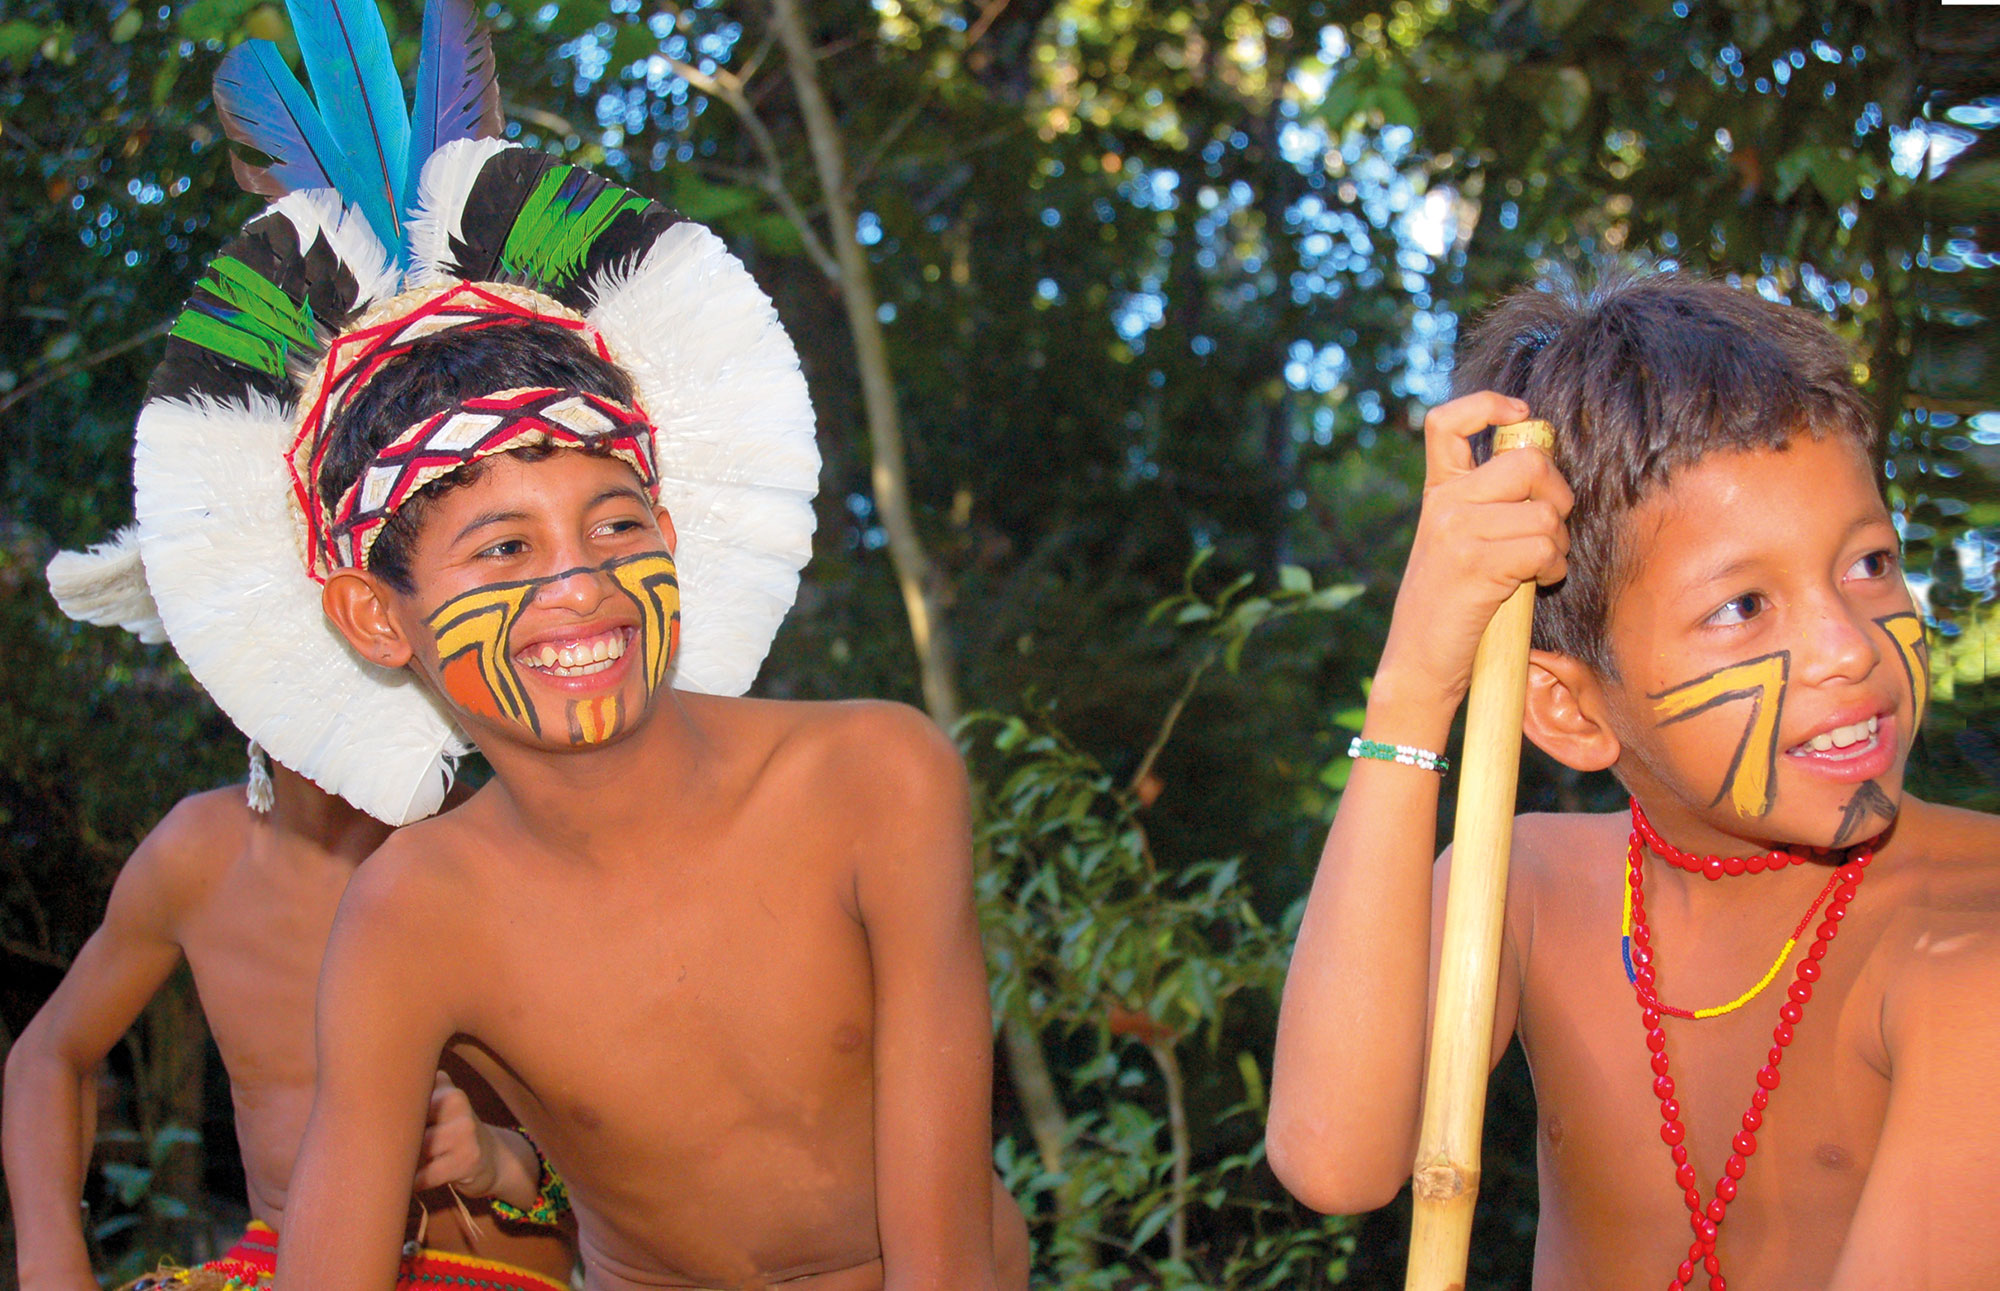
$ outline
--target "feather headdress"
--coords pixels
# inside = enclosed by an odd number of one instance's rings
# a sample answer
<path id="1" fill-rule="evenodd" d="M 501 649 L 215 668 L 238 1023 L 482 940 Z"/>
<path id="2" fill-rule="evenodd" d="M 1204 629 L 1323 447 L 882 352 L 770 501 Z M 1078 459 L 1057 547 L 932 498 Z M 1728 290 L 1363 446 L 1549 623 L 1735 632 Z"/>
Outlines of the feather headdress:
<path id="1" fill-rule="evenodd" d="M 287 0 L 316 103 L 268 42 L 249 41 L 229 52 L 216 76 L 216 99 L 228 137 L 270 160 L 235 164 L 245 188 L 278 199 L 213 258 L 173 327 L 136 430 L 137 568 L 124 556 L 99 560 L 106 590 L 61 592 L 105 621 L 137 620 L 130 589 L 149 590 L 166 636 L 227 715 L 276 759 L 383 820 L 398 825 L 436 810 L 448 784 L 450 759 L 467 748 L 446 710 L 409 674 L 362 660 L 324 618 L 301 543 L 305 525 L 287 458 L 331 347 L 360 324 L 457 283 L 494 284 L 585 320 L 633 382 L 652 421 L 659 497 L 674 519 L 683 612 L 674 685 L 707 693 L 741 694 L 755 677 L 809 557 L 819 462 L 810 405 L 796 354 L 768 299 L 712 232 L 600 176 L 503 141 L 492 53 L 468 0 L 430 0 L 411 116 L 374 0 Z M 93 587 L 77 566 L 68 588 Z"/>

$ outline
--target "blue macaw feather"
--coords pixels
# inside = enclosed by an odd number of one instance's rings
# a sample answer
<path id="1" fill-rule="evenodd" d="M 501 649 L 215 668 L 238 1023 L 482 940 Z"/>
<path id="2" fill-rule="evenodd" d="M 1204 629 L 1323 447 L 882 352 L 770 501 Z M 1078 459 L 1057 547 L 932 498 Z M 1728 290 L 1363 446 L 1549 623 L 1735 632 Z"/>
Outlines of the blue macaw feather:
<path id="1" fill-rule="evenodd" d="M 344 198 L 368 212 L 370 221 L 381 231 L 375 212 L 378 203 L 386 208 L 390 233 L 383 243 L 402 254 L 401 217 L 409 168 L 410 117 L 377 0 L 287 0 L 287 7 L 323 121 L 332 140 L 350 162 L 361 183 L 361 190 L 341 189 Z"/>
<path id="2" fill-rule="evenodd" d="M 238 182 L 249 191 L 273 197 L 299 189 L 337 187 L 334 173 L 345 164 L 304 90 L 272 42 L 253 38 L 229 50 L 217 68 L 212 92 L 227 137 L 272 158 L 270 166 L 256 166 L 236 157 Z"/>
<path id="3" fill-rule="evenodd" d="M 496 137 L 503 129 L 495 62 L 489 37 L 470 0 L 429 0 L 425 9 L 409 150 L 409 169 L 403 192 L 406 212 L 416 204 L 421 167 L 435 150 L 455 140 Z"/>

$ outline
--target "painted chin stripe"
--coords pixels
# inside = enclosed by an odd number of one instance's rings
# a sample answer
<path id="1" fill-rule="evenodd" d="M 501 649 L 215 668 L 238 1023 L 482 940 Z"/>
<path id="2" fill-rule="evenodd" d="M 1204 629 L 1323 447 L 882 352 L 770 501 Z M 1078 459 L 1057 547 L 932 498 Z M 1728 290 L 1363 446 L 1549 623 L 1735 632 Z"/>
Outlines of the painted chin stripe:
<path id="1" fill-rule="evenodd" d="M 601 743 L 619 730 L 623 721 L 623 704 L 620 696 L 614 694 L 605 696 L 572 701 L 567 709 L 569 733 L 572 744 L 585 745 Z"/>
<path id="2" fill-rule="evenodd" d="M 1772 807 L 1780 723 L 1789 672 L 1789 651 L 1779 651 L 1720 669 L 1649 697 L 1664 727 L 1737 700 L 1749 700 L 1748 718 L 1720 788 L 1711 805 L 1719 805 L 1726 797 L 1740 817 L 1762 817 Z"/>

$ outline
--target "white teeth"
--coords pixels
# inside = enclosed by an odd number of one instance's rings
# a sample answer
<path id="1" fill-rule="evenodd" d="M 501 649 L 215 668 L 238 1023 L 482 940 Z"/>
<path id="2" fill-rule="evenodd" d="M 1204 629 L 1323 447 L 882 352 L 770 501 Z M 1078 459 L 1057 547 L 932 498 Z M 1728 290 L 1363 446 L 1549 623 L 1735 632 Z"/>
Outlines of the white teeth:
<path id="1" fill-rule="evenodd" d="M 1862 722 L 1841 726 L 1820 734 L 1805 742 L 1798 747 L 1816 752 L 1827 752 L 1836 749 L 1844 749 L 1861 743 L 1873 737 L 1879 729 L 1879 718 L 1872 717 Z"/>
<path id="2" fill-rule="evenodd" d="M 601 671 L 626 653 L 626 635 L 621 631 L 607 634 L 587 643 L 572 643 L 560 646 L 545 643 L 537 647 L 529 647 L 518 656 L 518 661 L 525 666 L 541 669 L 560 676 L 582 676 Z"/>
<path id="3" fill-rule="evenodd" d="M 572 667 L 559 666 L 551 670 L 556 676 L 571 677 L 591 675 L 606 670 L 613 661 L 608 660 L 587 663 Z"/>

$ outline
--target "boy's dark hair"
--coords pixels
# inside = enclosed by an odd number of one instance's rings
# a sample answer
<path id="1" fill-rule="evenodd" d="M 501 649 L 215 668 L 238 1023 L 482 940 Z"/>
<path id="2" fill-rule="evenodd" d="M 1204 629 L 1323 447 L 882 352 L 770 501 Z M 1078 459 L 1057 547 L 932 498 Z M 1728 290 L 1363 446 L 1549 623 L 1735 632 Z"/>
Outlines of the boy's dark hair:
<path id="1" fill-rule="evenodd" d="M 327 432 L 329 443 L 317 483 L 326 506 L 333 507 L 378 450 L 414 424 L 466 398 L 514 388 L 557 387 L 577 389 L 628 404 L 636 399 L 632 381 L 623 371 L 602 359 L 574 332 L 549 323 L 532 321 L 442 332 L 415 342 L 404 354 L 389 362 L 331 419 Z M 479 478 L 484 462 L 477 462 L 426 486 L 396 511 L 373 544 L 367 567 L 404 594 L 414 591 L 408 565 L 411 546 L 427 506 L 440 494 Z"/>
<path id="2" fill-rule="evenodd" d="M 1677 472 L 1718 451 L 1784 448 L 1796 434 L 1849 436 L 1875 461 L 1877 434 L 1870 408 L 1852 383 L 1850 356 L 1842 342 L 1816 317 L 1723 284 L 1674 273 L 1609 276 L 1587 291 L 1573 284 L 1524 290 L 1505 298 L 1473 328 L 1461 350 L 1454 377 L 1455 394 L 1491 389 L 1520 399 L 1557 429 L 1556 463 L 1575 493 L 1567 578 L 1537 598 L 1533 645 L 1575 657 L 1605 676 L 1617 675 L 1606 640 L 1610 607 L 1631 558 L 1624 515 Z"/>

